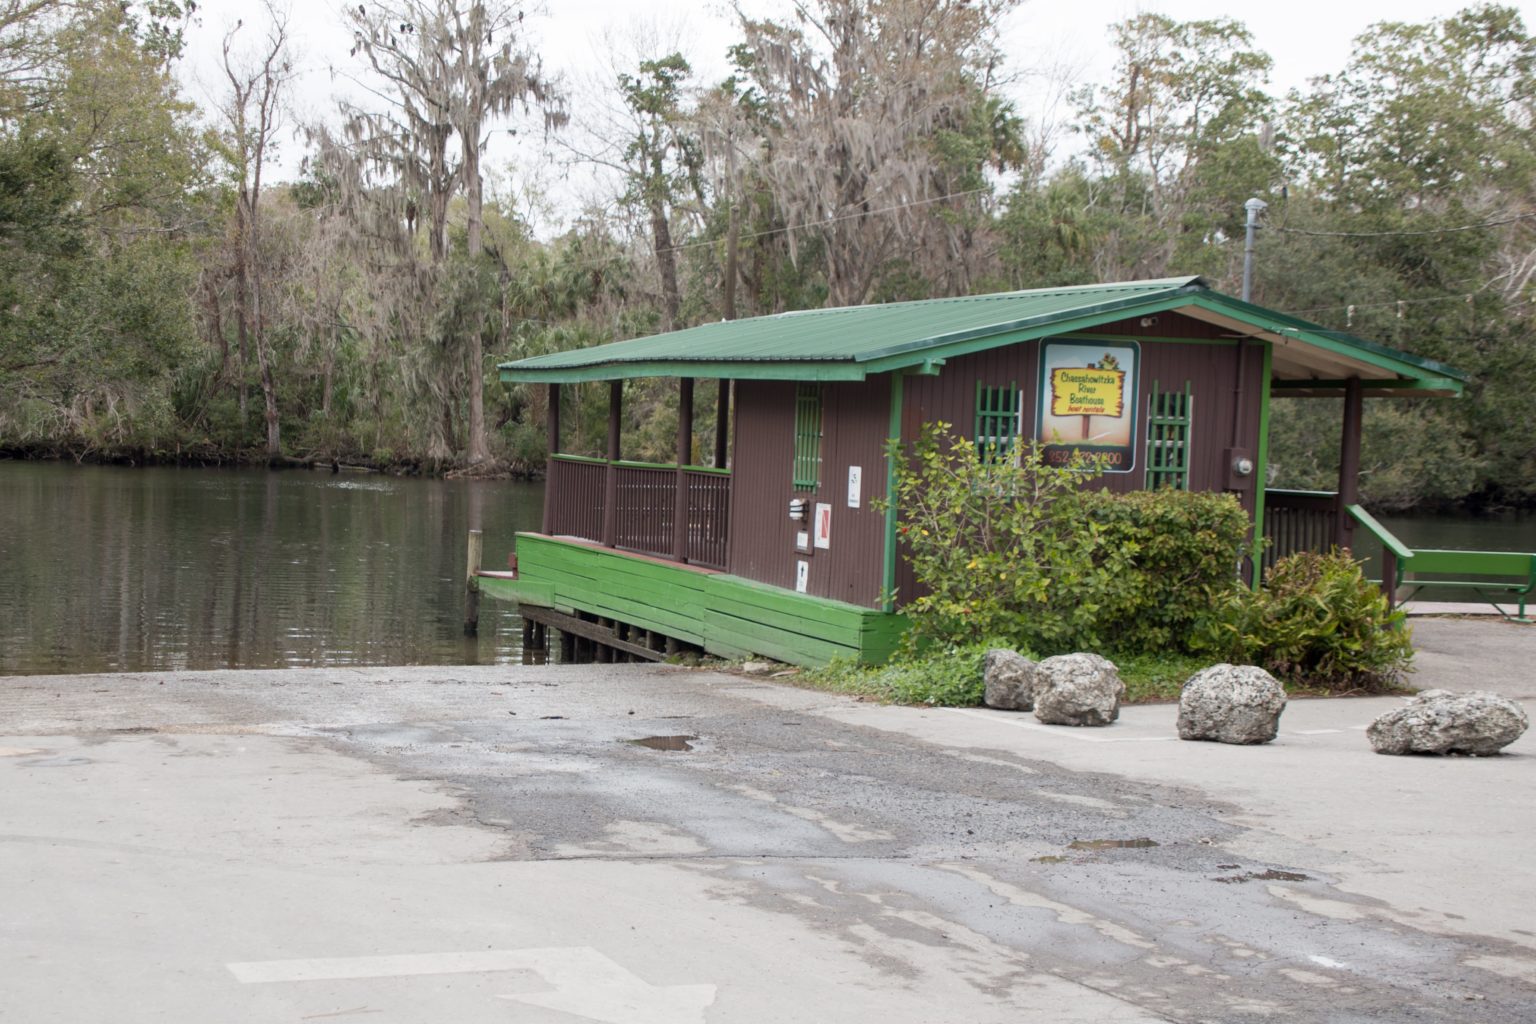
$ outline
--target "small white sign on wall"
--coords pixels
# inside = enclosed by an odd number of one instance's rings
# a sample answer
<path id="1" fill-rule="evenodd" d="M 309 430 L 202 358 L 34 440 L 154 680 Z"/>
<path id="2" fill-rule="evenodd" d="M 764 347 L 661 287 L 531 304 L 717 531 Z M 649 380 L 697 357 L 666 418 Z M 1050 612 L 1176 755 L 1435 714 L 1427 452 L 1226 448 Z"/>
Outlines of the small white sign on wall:
<path id="1" fill-rule="evenodd" d="M 808 586 L 809 565 L 808 561 L 800 560 L 796 562 L 796 577 L 795 590 L 799 593 L 806 593 Z"/>
<path id="2" fill-rule="evenodd" d="M 832 507 L 830 503 L 817 503 L 815 507 L 814 526 L 814 547 L 818 549 L 829 549 L 832 512 Z"/>
<path id="3" fill-rule="evenodd" d="M 862 467 L 858 466 L 850 466 L 848 470 L 848 482 L 847 505 L 851 508 L 861 508 Z"/>

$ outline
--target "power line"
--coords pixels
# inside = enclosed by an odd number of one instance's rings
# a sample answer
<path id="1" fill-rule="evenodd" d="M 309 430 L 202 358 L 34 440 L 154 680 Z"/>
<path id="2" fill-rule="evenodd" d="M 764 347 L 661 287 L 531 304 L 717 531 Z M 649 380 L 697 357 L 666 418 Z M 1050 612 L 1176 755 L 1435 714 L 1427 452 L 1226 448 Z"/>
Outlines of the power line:
<path id="1" fill-rule="evenodd" d="M 1495 219 L 1476 224 L 1437 229 L 1364 232 L 1332 231 L 1318 231 L 1296 228 L 1291 228 L 1279 225 L 1261 226 L 1277 232 L 1317 237 L 1364 238 L 1424 236 L 1473 231 L 1529 220 L 1536 219 L 1536 212 Z"/>
<path id="2" fill-rule="evenodd" d="M 1381 308 L 1400 307 L 1416 304 L 1451 302 L 1469 303 L 1475 298 L 1473 293 L 1461 294 L 1428 298 L 1384 301 L 1371 303 L 1343 303 L 1331 306 L 1310 308 L 1290 311 L 1296 315 L 1308 314 L 1342 309 L 1356 311 Z"/>

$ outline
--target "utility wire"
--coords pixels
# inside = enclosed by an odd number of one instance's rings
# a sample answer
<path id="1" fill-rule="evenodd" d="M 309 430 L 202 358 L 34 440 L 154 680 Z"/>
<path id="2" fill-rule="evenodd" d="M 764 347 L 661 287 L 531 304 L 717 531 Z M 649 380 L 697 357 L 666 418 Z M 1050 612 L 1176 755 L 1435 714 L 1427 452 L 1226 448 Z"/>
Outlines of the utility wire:
<path id="1" fill-rule="evenodd" d="M 1276 232 L 1316 237 L 1362 238 L 1424 236 L 1473 231 L 1529 220 L 1536 219 L 1536 213 L 1528 213 L 1490 220 L 1482 223 L 1437 229 L 1393 231 L 1359 232 L 1337 231 L 1318 231 L 1274 225 L 1260 225 L 1261 229 L 1265 228 Z"/>
<path id="2" fill-rule="evenodd" d="M 1362 310 L 1431 303 L 1450 302 L 1466 303 L 1473 300 L 1473 293 L 1460 294 L 1427 298 L 1399 300 L 1392 300 L 1370 303 L 1346 303 L 1325 307 L 1316 307 L 1290 311 L 1297 315 L 1315 313 L 1343 309 Z"/>

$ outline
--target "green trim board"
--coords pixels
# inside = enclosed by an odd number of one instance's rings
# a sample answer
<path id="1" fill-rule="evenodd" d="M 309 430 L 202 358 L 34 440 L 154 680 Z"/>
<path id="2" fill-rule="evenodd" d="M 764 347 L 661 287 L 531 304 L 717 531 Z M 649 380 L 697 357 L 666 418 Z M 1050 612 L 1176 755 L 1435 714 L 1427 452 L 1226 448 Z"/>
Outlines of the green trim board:
<path id="1" fill-rule="evenodd" d="M 518 580 L 482 580 L 483 591 L 490 596 L 571 612 L 584 612 L 668 635 L 703 647 L 706 651 L 736 658 L 752 652 L 794 664 L 816 666 L 840 657 L 871 664 L 889 659 L 905 630 L 905 618 L 894 613 L 811 596 L 746 579 L 579 542 L 520 532 L 516 539 Z"/>
<path id="2" fill-rule="evenodd" d="M 935 373 L 947 358 L 1043 337 L 1089 331 L 1106 322 L 1168 311 L 1203 311 L 1301 345 L 1290 350 L 1295 365 L 1337 368 L 1339 358 L 1381 369 L 1385 377 L 1409 381 L 1408 389 L 1448 395 L 1459 394 L 1466 376 L 1446 366 L 1223 295 L 1197 276 L 828 309 L 807 310 L 710 324 L 664 334 L 500 364 L 502 381 L 570 382 L 652 376 L 724 377 L 810 381 L 863 380 L 871 375 L 899 369 Z M 1307 361 L 1308 350 L 1330 356 Z"/>

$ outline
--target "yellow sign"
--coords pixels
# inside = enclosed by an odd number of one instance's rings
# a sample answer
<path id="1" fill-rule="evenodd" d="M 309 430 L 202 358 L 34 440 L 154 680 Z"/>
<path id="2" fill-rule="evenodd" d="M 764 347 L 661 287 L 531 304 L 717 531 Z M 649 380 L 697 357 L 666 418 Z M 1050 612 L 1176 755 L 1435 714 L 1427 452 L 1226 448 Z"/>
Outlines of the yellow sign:
<path id="1" fill-rule="evenodd" d="M 1081 415 L 1119 417 L 1123 415 L 1125 370 L 1059 367 L 1051 370 L 1051 414 L 1055 416 Z"/>

